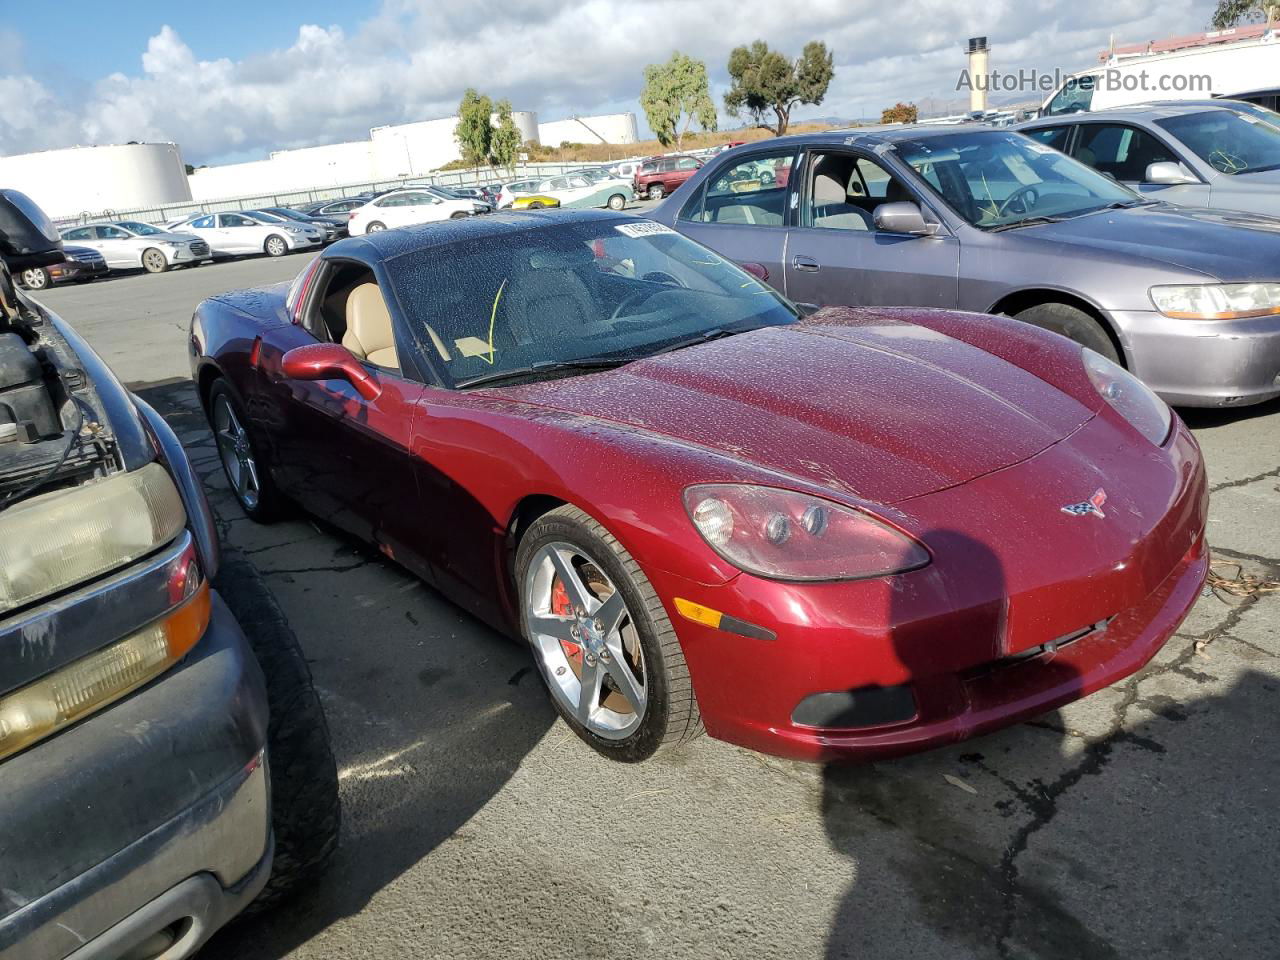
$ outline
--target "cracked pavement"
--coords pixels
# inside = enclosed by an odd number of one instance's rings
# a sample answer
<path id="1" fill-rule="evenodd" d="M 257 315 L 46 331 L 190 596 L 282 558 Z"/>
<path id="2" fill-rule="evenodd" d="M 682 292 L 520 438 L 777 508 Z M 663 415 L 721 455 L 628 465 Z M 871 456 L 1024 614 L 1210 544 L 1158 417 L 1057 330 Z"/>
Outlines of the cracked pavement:
<path id="1" fill-rule="evenodd" d="M 294 903 L 266 917 L 237 923 L 214 939 L 202 956 L 243 960 L 288 957 L 892 957 L 945 958 L 1274 957 L 1280 954 L 1280 737 L 1280 591 L 1280 404 L 1233 412 L 1186 412 L 1205 452 L 1212 486 L 1209 533 L 1217 579 L 1151 666 L 1123 683 L 1024 725 L 921 756 L 863 767 L 824 768 L 790 763 L 703 739 L 672 760 L 631 767 L 609 764 L 582 746 L 554 716 L 524 650 L 484 627 L 380 556 L 304 517 L 264 528 L 244 519 L 233 503 L 186 375 L 184 320 L 208 292 L 290 278 L 305 262 L 294 258 L 251 261 L 50 291 L 41 298 L 80 329 L 107 361 L 174 424 L 211 492 L 222 535 L 262 569 L 305 648 L 329 715 L 346 811 L 341 851 L 332 872 Z"/>

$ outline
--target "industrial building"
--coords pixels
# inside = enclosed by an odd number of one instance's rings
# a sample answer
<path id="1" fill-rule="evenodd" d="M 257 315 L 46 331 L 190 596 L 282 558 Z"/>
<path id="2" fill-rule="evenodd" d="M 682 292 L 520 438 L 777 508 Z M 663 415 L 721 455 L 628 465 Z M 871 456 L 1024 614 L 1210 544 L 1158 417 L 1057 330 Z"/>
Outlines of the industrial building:
<path id="1" fill-rule="evenodd" d="M 54 218 L 70 218 L 86 214 L 97 215 L 109 210 L 151 206 L 192 200 L 192 195 L 180 149 L 176 143 L 131 143 L 116 145 L 82 146 L 0 157 L 0 185 L 23 191 Z"/>
<path id="2" fill-rule="evenodd" d="M 587 117 L 576 117 L 539 124 L 537 128 L 537 139 L 542 145 L 557 147 L 564 143 L 592 144 L 596 143 L 629 144 L 638 142 L 638 132 L 635 113 L 627 112 L 616 114 Z"/>

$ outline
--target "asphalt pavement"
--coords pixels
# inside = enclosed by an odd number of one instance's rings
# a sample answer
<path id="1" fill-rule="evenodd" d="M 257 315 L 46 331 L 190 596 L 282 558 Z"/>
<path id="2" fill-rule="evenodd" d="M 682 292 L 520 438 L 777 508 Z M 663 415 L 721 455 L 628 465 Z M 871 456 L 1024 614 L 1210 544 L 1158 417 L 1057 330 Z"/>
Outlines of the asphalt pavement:
<path id="1" fill-rule="evenodd" d="M 1179 958 L 1280 956 L 1280 723 L 1280 406 L 1186 414 L 1205 452 L 1213 488 L 1209 533 L 1219 578 L 1153 664 L 1126 682 L 1028 724 L 905 760 L 842 769 L 789 763 L 703 739 L 672 759 L 622 767 L 595 756 L 555 717 L 525 649 L 483 626 L 382 557 L 304 517 L 264 528 L 244 519 L 228 491 L 187 376 L 186 327 L 199 298 L 219 290 L 290 280 L 309 258 L 299 255 L 120 278 L 41 294 L 179 431 L 210 491 L 223 536 L 262 570 L 308 654 L 334 736 L 345 814 L 341 851 L 332 872 L 295 902 L 266 917 L 237 923 L 216 937 L 202 956 L 237 960 L 425 957 L 654 958 Z"/>

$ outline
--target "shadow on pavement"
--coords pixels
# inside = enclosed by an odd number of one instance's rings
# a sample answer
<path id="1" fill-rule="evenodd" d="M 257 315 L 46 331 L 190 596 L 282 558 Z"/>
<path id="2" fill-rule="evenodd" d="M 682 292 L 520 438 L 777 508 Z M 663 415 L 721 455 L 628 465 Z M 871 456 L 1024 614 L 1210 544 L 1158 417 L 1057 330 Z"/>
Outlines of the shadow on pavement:
<path id="1" fill-rule="evenodd" d="M 334 864 L 312 889 L 265 916 L 238 920 L 214 937 L 201 953 L 206 957 L 279 958 L 322 932 L 333 922 L 363 910 L 380 891 L 445 842 L 466 842 L 458 832 L 509 780 L 556 719 L 526 648 L 480 624 L 415 578 L 356 541 L 305 518 L 260 527 L 242 516 L 228 488 L 191 383 L 180 381 L 133 388 L 168 420 L 182 439 L 209 492 L 222 534 L 254 562 L 271 586 L 305 650 L 333 732 L 343 810 L 343 832 Z"/>
<path id="2" fill-rule="evenodd" d="M 1174 637 L 1155 661 L 1137 675 L 1072 706 L 991 735 L 903 759 L 862 766 L 828 765 L 823 772 L 821 814 L 831 848 L 854 862 L 856 873 L 831 922 L 826 957 L 933 956 L 1037 960 L 1102 960 L 1121 957 L 1271 957 L 1280 927 L 1275 874 L 1280 835 L 1274 800 L 1280 793 L 1280 738 L 1275 737 L 1278 685 L 1275 677 L 1253 669 L 1233 670 L 1226 652 L 1204 657 L 1186 635 Z M 969 540 L 966 552 L 993 590 L 1004 590 L 999 561 L 986 546 Z M 924 923 L 913 922 L 903 903 L 919 904 Z M 1214 673 L 1229 669 L 1238 679 L 1229 687 Z M 1273 655 L 1252 647 L 1243 662 Z M 909 667 L 913 654 L 899 649 Z"/>

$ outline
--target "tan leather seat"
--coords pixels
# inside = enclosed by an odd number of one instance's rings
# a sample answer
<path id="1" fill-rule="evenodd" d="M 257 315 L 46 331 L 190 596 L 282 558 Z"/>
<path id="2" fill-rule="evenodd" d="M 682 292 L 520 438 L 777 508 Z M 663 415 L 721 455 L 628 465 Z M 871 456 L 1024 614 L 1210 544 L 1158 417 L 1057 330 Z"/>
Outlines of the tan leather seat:
<path id="1" fill-rule="evenodd" d="M 346 304 L 346 330 L 342 338 L 342 345 L 356 356 L 378 366 L 398 370 L 399 366 L 394 340 L 392 320 L 377 283 L 360 284 L 349 293 Z"/>

